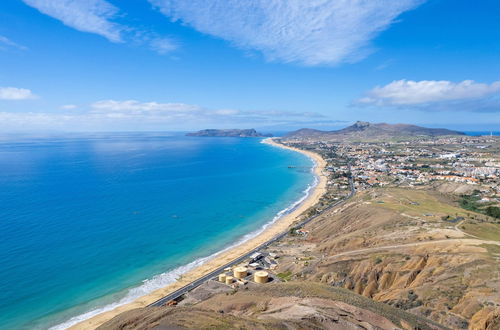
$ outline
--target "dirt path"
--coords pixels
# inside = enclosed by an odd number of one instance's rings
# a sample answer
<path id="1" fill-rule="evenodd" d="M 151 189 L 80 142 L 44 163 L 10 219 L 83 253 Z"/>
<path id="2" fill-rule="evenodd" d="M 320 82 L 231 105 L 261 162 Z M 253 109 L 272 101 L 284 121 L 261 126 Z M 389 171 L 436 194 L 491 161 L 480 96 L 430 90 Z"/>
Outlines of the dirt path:
<path id="1" fill-rule="evenodd" d="M 377 247 L 368 248 L 349 251 L 344 252 L 328 257 L 327 259 L 337 258 L 338 257 L 368 252 L 373 252 L 381 250 L 401 249 L 402 248 L 413 247 L 425 245 L 429 245 L 445 243 L 461 243 L 467 245 L 472 245 L 491 244 L 500 246 L 500 242 L 496 241 L 485 240 L 477 239 L 461 239 L 449 239 L 419 242 L 403 244 Z"/>
<path id="2" fill-rule="evenodd" d="M 456 225 L 455 225 L 454 229 L 459 232 L 463 234 L 464 236 L 468 236 L 473 238 L 480 239 L 480 238 L 476 236 L 465 232 L 460 229 L 459 228 L 460 225 L 466 221 L 467 220 L 463 220 L 461 221 Z"/>

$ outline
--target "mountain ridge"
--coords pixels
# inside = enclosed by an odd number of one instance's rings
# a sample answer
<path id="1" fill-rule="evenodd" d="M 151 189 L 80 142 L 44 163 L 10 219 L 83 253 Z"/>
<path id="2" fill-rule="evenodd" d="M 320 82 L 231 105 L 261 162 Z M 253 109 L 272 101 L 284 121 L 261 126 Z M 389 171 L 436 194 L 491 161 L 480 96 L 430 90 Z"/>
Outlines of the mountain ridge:
<path id="1" fill-rule="evenodd" d="M 356 123 L 343 129 L 331 131 L 324 131 L 307 128 L 300 129 L 289 133 L 284 136 L 286 138 L 318 138 L 335 140 L 333 139 L 368 139 L 391 138 L 414 137 L 431 137 L 451 135 L 465 135 L 465 133 L 443 128 L 428 128 L 420 126 L 408 124 L 373 123 L 361 121 L 357 121 Z"/>

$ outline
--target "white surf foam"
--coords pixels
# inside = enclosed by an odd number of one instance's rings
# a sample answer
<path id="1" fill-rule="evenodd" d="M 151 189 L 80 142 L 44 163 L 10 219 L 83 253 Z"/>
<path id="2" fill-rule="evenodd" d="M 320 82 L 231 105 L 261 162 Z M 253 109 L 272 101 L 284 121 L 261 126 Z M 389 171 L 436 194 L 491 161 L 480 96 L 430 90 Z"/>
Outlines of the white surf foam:
<path id="1" fill-rule="evenodd" d="M 83 321 L 87 320 L 97 315 L 114 309 L 118 307 L 132 302 L 139 298 L 144 296 L 154 291 L 167 286 L 175 282 L 182 275 L 202 265 L 220 254 L 229 250 L 259 235 L 271 225 L 287 214 L 291 213 L 307 199 L 312 191 L 319 183 L 319 179 L 314 171 L 318 165 L 315 159 L 307 155 L 307 156 L 314 164 L 310 171 L 314 174 L 314 180 L 303 192 L 303 196 L 286 208 L 280 211 L 274 216 L 272 220 L 266 223 L 260 228 L 243 236 L 239 240 L 223 249 L 209 256 L 196 259 L 196 260 L 167 272 L 154 276 L 150 279 L 144 280 L 142 284 L 137 287 L 130 289 L 124 297 L 118 301 L 106 305 L 101 307 L 97 307 L 87 312 L 71 318 L 64 322 L 48 329 L 51 330 L 64 330 Z"/>

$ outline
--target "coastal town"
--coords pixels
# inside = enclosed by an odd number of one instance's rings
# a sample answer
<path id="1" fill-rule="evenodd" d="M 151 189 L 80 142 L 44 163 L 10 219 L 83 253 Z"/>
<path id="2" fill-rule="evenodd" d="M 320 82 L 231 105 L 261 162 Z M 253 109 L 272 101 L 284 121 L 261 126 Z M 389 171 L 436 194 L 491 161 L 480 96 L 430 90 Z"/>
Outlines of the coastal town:
<path id="1" fill-rule="evenodd" d="M 460 186 L 463 191 L 462 195 L 473 194 L 475 200 L 488 212 L 497 214 L 500 203 L 500 138 L 493 136 L 453 136 L 434 139 L 418 139 L 410 141 L 388 142 L 351 142 L 347 143 L 315 141 L 300 139 L 287 139 L 283 142 L 288 145 L 313 151 L 322 155 L 328 162 L 327 170 L 329 177 L 330 192 L 334 191 L 338 194 L 334 199 L 342 195 L 341 191 L 347 189 L 347 177 L 349 172 L 353 175 L 356 190 L 364 190 L 376 187 L 400 187 L 415 188 L 450 183 L 450 186 Z"/>

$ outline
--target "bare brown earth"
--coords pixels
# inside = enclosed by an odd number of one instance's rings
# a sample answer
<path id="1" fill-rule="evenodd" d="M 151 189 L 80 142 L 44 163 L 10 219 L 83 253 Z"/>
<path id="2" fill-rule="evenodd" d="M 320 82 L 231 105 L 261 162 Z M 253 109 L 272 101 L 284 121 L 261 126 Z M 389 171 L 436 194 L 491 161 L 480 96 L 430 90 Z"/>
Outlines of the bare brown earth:
<path id="1" fill-rule="evenodd" d="M 316 283 L 281 283 L 262 286 L 247 291 L 243 290 L 227 295 L 219 294 L 191 307 L 181 307 L 138 309 L 121 315 L 102 325 L 99 329 L 204 329 L 392 329 L 440 329 L 441 327 L 424 319 L 384 304 L 378 303 L 364 297 L 353 294 L 347 290 Z"/>
<path id="2" fill-rule="evenodd" d="M 340 208 L 329 211 L 310 223 L 304 229 L 309 232 L 304 236 L 289 236 L 267 249 L 279 255 L 279 266 L 275 271 L 286 283 L 255 285 L 228 292 L 200 290 L 189 297 L 182 306 L 135 310 L 118 316 L 103 325 L 99 329 L 167 329 L 190 328 L 295 329 L 423 329 L 443 327 L 454 329 L 500 329 L 500 225 L 487 217 L 456 207 L 452 198 L 437 191 L 413 190 L 394 188 L 379 188 L 361 192 Z"/>
<path id="3" fill-rule="evenodd" d="M 359 194 L 352 202 L 312 223 L 305 228 L 310 231 L 306 238 L 290 238 L 275 249 L 285 255 L 280 264 L 279 271 L 295 274 L 290 278 L 319 282 L 338 287 L 342 287 L 364 296 L 431 319 L 453 329 L 500 329 L 500 241 L 491 239 L 491 231 L 500 230 L 498 224 L 480 222 L 470 219 L 474 214 L 441 201 L 445 200 L 425 191 L 414 191 L 399 189 L 377 189 Z M 474 228 L 489 225 L 489 232 L 480 237 L 463 232 L 461 228 Z M 456 222 L 441 220 L 445 215 L 465 217 Z"/>

